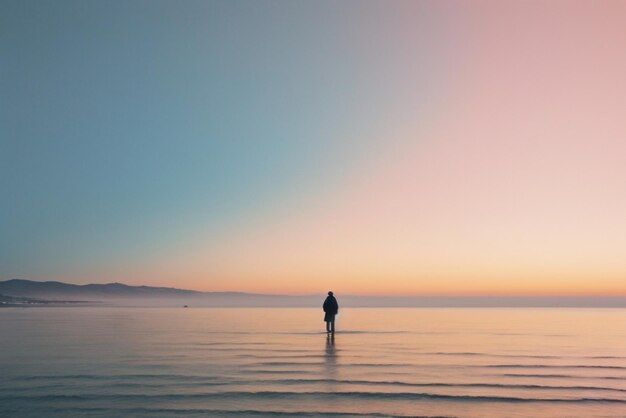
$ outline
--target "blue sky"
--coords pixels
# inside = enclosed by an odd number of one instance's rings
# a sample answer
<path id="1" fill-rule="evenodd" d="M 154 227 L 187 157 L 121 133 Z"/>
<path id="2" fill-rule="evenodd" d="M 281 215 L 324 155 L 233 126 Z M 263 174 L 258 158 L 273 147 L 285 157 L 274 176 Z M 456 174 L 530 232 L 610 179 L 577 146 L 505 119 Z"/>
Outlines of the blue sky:
<path id="1" fill-rule="evenodd" d="M 378 18 L 401 15 L 401 10 L 386 11 L 383 3 L 354 3 L 159 1 L 60 1 L 54 2 L 4 1 L 0 20 L 2 79 L 0 174 L 5 197 L 0 212 L 0 260 L 2 276 L 59 277 L 79 265 L 105 265 L 166 252 L 170 246 L 198 228 L 210 231 L 227 228 L 230 222 L 257 216 L 332 182 L 340 182 L 352 165 L 378 150 L 372 135 L 394 106 L 394 93 L 407 88 L 406 81 L 393 76 L 405 70 L 389 66 L 385 54 L 396 60 L 402 55 L 376 48 L 393 36 L 374 24 Z M 405 27 L 416 22 L 403 19 Z"/>

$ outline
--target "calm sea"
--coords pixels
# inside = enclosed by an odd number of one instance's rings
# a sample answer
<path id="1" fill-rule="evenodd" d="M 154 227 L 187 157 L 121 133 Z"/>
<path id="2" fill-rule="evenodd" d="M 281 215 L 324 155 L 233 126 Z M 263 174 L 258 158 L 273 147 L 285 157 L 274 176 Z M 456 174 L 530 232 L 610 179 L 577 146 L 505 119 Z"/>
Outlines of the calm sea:
<path id="1" fill-rule="evenodd" d="M 173 417 L 346 416 L 559 417 L 626 416 L 626 309 L 345 309 L 339 314 L 335 338 L 326 338 L 320 309 L 106 308 L 77 307 L 71 308 L 0 308 L 0 417 Z"/>

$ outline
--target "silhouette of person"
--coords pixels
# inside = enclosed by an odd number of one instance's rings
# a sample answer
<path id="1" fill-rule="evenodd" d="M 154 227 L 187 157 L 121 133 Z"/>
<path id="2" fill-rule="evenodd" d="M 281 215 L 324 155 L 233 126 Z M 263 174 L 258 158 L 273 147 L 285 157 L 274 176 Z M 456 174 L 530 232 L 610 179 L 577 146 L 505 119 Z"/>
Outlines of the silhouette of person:
<path id="1" fill-rule="evenodd" d="M 333 295 L 333 291 L 329 291 L 328 295 L 323 304 L 323 310 L 325 313 L 324 320 L 326 323 L 326 329 L 328 333 L 335 333 L 335 317 L 338 313 L 339 307 L 336 299 Z"/>

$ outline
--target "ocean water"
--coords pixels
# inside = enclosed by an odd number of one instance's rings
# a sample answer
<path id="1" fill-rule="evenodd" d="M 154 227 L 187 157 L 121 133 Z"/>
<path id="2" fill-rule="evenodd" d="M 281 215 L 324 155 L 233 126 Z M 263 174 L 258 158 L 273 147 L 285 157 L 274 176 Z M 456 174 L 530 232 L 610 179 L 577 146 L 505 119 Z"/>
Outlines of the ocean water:
<path id="1" fill-rule="evenodd" d="M 323 332 L 322 312 L 318 309 L 113 308 L 97 307 L 63 308 L 0 308 L 0 417 L 227 417 L 318 416 L 599 417 L 626 416 L 626 309 L 343 309 L 337 320 L 337 332 L 332 339 Z"/>

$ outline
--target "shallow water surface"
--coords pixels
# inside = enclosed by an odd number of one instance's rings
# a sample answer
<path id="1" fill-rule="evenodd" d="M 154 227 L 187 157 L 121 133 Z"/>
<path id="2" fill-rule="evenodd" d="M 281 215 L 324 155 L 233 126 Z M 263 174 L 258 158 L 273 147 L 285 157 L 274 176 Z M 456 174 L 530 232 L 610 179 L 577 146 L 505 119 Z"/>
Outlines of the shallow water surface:
<path id="1" fill-rule="evenodd" d="M 309 416 L 595 417 L 626 416 L 626 309 L 343 309 L 337 320 L 338 332 L 331 338 L 325 334 L 320 309 L 260 308 L 223 309 L 207 308 L 127 308 L 77 307 L 69 308 L 0 308 L 0 417 L 80 417 Z"/>

